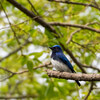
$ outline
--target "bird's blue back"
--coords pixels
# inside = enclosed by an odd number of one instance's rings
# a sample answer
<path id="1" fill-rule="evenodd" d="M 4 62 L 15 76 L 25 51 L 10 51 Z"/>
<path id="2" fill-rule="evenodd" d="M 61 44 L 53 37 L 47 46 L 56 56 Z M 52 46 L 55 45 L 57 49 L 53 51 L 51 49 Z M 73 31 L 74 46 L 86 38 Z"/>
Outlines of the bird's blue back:
<path id="1" fill-rule="evenodd" d="M 66 65 L 66 68 L 68 66 L 71 71 L 74 72 L 75 72 L 73 68 L 73 67 L 69 61 L 63 53 L 64 52 L 55 52 L 57 53 L 52 53 L 51 58 L 53 58 L 53 59 L 58 61 Z"/>

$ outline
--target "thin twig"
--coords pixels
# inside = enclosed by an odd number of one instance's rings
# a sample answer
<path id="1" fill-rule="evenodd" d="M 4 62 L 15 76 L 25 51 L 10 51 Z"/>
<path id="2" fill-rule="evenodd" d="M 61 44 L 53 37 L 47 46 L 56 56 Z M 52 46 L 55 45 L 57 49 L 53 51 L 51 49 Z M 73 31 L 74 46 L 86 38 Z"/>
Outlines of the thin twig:
<path id="1" fill-rule="evenodd" d="M 52 64 L 50 63 L 46 63 L 42 65 L 37 66 L 39 67 L 34 67 L 33 70 L 40 69 L 38 68 L 48 67 L 48 65 Z M 23 70 L 25 71 L 16 72 L 16 74 L 22 74 L 30 71 L 28 70 Z"/>
<path id="2" fill-rule="evenodd" d="M 21 11 L 31 18 L 33 18 L 37 16 L 32 12 L 30 11 L 20 4 L 15 0 L 6 0 L 13 5 Z M 38 17 L 37 18 L 33 19 L 37 22 L 50 31 L 54 33 L 53 35 L 55 35 L 55 37 L 59 37 L 59 35 L 54 28 L 43 20 L 42 18 Z"/>
<path id="3" fill-rule="evenodd" d="M 78 29 L 71 33 L 70 37 L 69 38 L 66 43 L 68 45 L 72 39 L 73 35 L 76 33 L 81 31 L 83 29 L 81 28 L 79 29 Z M 86 26 L 94 24 L 100 24 L 97 22 L 93 22 L 85 24 Z"/>
<path id="4" fill-rule="evenodd" d="M 0 82 L 2 82 L 8 79 L 9 79 L 15 75 L 15 73 L 11 73 L 11 75 L 6 75 L 8 76 L 2 79 L 0 79 Z"/>
<path id="5" fill-rule="evenodd" d="M 10 56 L 14 54 L 20 50 L 26 45 L 30 43 L 31 43 L 31 42 L 27 40 L 26 42 L 19 47 L 13 51 L 9 53 L 9 54 L 4 57 L 0 59 L 0 62 L 4 60 Z"/>
<path id="6" fill-rule="evenodd" d="M 89 7 L 87 6 L 95 8 L 99 10 L 100 10 L 100 8 L 99 7 L 92 4 L 84 3 L 77 2 L 73 2 L 69 0 L 61 1 L 63 0 L 49 0 L 47 1 L 52 1 L 60 3 L 64 3 L 68 4 L 79 5 Z"/>
<path id="7" fill-rule="evenodd" d="M 24 23 L 30 20 L 30 19 L 23 21 L 17 24 L 11 24 L 11 26 L 16 26 Z M 10 26 L 8 26 L 0 28 L 0 30 L 8 28 L 10 28 Z"/>
<path id="8" fill-rule="evenodd" d="M 21 44 L 16 35 L 16 33 L 14 29 L 12 28 L 12 24 L 11 23 L 5 10 L 3 7 L 2 3 L 0 1 L 1 7 L 3 10 L 5 14 L 9 24 L 11 29 L 12 29 L 12 30 L 14 34 L 15 39 L 16 38 L 18 44 L 20 45 Z"/>
<path id="9" fill-rule="evenodd" d="M 10 97 L 4 96 L 0 96 L 0 99 L 5 100 L 11 99 L 9 100 L 14 99 L 20 99 L 33 98 L 37 98 L 39 96 L 32 94 L 34 95 L 27 95 L 17 96 L 19 97 L 15 96 L 16 97 L 12 96 L 8 96 Z"/>
<path id="10" fill-rule="evenodd" d="M 91 92 L 92 92 L 94 83 L 92 81 L 90 87 L 90 88 L 88 93 L 84 99 L 85 100 L 87 100 Z"/>
<path id="11" fill-rule="evenodd" d="M 87 45 L 80 44 L 72 40 L 71 41 L 71 42 L 82 47 L 83 48 L 84 48 L 92 52 L 92 53 L 96 53 L 94 51 L 87 47 Z"/>
<path id="12" fill-rule="evenodd" d="M 73 35 L 81 30 L 82 29 L 77 29 L 76 31 L 72 32 L 67 42 L 65 43 L 68 45 L 72 39 Z"/>
<path id="13" fill-rule="evenodd" d="M 0 82 L 2 82 L 16 75 L 23 74 L 29 72 L 29 70 L 25 70 L 17 72 L 13 72 L 5 68 L 1 67 L 0 68 L 1 69 L 5 71 L 10 73 L 12 75 L 6 75 L 8 76 L 0 80 Z M 49 68 L 48 65 L 52 64 L 50 63 L 46 63 L 44 64 L 43 64 L 33 68 L 33 70 L 34 70 L 45 67 L 48 68 Z"/>
<path id="14" fill-rule="evenodd" d="M 78 28 L 85 29 L 95 32 L 100 33 L 100 30 L 90 27 L 89 27 L 85 25 L 74 24 L 66 23 L 54 22 L 50 22 L 49 24 L 53 26 L 59 26 L 68 27 L 66 26 Z"/>
<path id="15" fill-rule="evenodd" d="M 40 15 L 39 14 L 33 5 L 30 0 L 27 0 L 31 6 L 32 8 L 39 17 Z"/>
<path id="16" fill-rule="evenodd" d="M 11 24 L 11 26 L 15 26 L 15 27 L 28 21 L 36 19 L 36 18 L 40 16 L 38 16 L 34 17 L 34 18 L 23 21 L 17 24 Z M 10 26 L 8 26 L 0 28 L 0 30 L 8 28 L 10 28 Z"/>

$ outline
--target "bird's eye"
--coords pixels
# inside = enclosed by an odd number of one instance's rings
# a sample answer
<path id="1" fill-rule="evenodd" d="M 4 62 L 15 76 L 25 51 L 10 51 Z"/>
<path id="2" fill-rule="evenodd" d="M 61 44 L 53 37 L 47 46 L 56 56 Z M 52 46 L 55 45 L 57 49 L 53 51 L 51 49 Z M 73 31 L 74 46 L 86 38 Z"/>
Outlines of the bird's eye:
<path id="1" fill-rule="evenodd" d="M 58 50 L 57 46 L 55 49 L 58 51 Z"/>

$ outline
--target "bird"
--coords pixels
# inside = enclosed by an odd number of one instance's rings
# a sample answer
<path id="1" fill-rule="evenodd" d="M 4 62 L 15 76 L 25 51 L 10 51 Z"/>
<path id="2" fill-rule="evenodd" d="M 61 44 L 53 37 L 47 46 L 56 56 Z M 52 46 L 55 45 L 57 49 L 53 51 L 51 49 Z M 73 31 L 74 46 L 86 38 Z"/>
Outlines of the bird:
<path id="1" fill-rule="evenodd" d="M 61 45 L 54 45 L 53 47 L 49 47 L 52 51 L 51 58 L 51 62 L 54 68 L 58 71 L 63 72 L 76 73 L 74 69 L 73 68 L 72 64 L 70 62 L 64 54 L 60 46 Z M 80 86 L 81 86 L 80 82 L 77 80 L 75 80 L 79 87 Z"/>

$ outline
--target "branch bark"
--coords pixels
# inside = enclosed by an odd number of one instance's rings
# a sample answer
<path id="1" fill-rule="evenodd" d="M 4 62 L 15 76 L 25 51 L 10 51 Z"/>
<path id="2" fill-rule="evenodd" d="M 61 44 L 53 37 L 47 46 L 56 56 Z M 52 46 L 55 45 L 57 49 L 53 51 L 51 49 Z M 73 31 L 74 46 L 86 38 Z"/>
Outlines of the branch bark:
<path id="1" fill-rule="evenodd" d="M 53 71 L 48 69 L 47 72 L 48 76 L 50 77 L 64 79 L 76 80 L 81 81 L 100 81 L 100 74 L 81 74 L 77 73 L 79 74 L 74 73 L 62 72 L 57 71 Z"/>
<path id="2" fill-rule="evenodd" d="M 55 22 L 51 22 L 48 24 L 55 26 L 59 26 L 68 27 L 66 26 L 78 28 L 85 29 L 95 32 L 100 33 L 100 30 L 95 29 L 91 27 L 89 27 L 85 25 L 74 24 L 66 23 Z"/>

